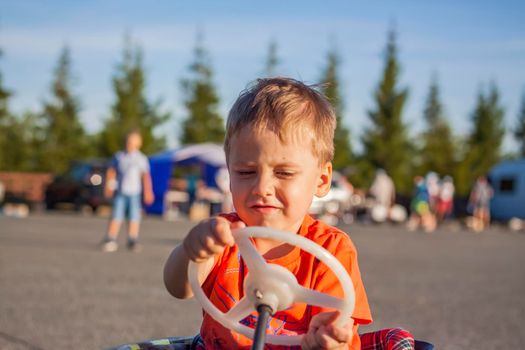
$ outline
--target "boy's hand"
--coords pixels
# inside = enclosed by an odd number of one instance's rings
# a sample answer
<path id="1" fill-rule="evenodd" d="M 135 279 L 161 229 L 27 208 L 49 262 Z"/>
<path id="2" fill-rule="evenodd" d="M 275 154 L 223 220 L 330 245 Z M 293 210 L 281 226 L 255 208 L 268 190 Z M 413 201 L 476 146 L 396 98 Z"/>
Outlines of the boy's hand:
<path id="1" fill-rule="evenodd" d="M 183 246 L 186 253 L 191 260 L 195 262 L 203 262 L 209 259 L 215 255 L 221 253 L 227 245 L 232 247 L 234 244 L 234 239 L 232 235 L 232 230 L 237 228 L 246 227 L 244 223 L 240 221 L 232 223 L 226 219 L 221 217 L 216 217 L 203 221 L 194 227 L 187 235 L 183 242 Z"/>
<path id="2" fill-rule="evenodd" d="M 105 186 L 104 189 L 104 197 L 107 199 L 111 199 L 113 195 L 113 188 L 112 190 L 109 186 Z"/>
<path id="3" fill-rule="evenodd" d="M 154 193 L 151 191 L 144 191 L 143 199 L 145 204 L 148 205 L 152 204 L 154 202 L 155 198 Z"/>
<path id="4" fill-rule="evenodd" d="M 351 341 L 352 331 L 352 321 L 350 321 L 342 327 L 338 326 L 334 323 L 340 315 L 338 311 L 332 312 L 323 312 L 316 315 L 311 320 L 308 331 L 305 335 L 302 341 L 301 346 L 302 349 L 347 349 Z"/>

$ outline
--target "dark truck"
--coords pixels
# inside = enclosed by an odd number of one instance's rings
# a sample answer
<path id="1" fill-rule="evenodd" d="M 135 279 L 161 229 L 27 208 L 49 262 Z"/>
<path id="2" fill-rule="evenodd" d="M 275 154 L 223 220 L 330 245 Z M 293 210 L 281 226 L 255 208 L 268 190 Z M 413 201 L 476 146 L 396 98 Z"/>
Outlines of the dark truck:
<path id="1" fill-rule="evenodd" d="M 76 210 L 81 210 L 87 206 L 95 212 L 99 207 L 110 204 L 109 200 L 104 197 L 104 187 L 106 172 L 108 165 L 108 160 L 90 160 L 88 161 L 74 161 L 71 165 L 70 169 L 64 174 L 56 177 L 48 185 L 45 190 L 44 200 L 47 209 L 55 209 L 64 204 L 71 206 Z"/>

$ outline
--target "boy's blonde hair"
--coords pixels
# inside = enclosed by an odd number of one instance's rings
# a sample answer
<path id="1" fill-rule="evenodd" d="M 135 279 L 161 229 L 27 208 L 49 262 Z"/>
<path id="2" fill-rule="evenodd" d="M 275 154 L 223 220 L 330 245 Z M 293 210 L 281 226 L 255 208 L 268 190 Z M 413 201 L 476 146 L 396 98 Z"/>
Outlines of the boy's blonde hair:
<path id="1" fill-rule="evenodd" d="M 282 142 L 298 135 L 307 135 L 311 137 L 312 151 L 321 164 L 333 160 L 334 146 L 333 142 L 336 125 L 336 118 L 333 108 L 324 95 L 314 88 L 294 79 L 281 77 L 258 79 L 253 85 L 242 92 L 230 110 L 227 121 L 224 148 L 227 160 L 229 156 L 232 137 L 246 126 L 257 132 L 268 130 L 276 133 Z"/>

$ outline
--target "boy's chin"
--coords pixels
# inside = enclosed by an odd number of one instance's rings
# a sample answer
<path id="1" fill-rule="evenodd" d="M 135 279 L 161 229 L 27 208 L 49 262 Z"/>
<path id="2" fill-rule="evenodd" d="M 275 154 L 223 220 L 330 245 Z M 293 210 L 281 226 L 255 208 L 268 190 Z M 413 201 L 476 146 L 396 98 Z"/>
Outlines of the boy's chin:
<path id="1" fill-rule="evenodd" d="M 299 228 L 295 229 L 291 226 L 298 226 L 288 223 L 276 222 L 265 220 L 258 220 L 250 222 L 243 221 L 245 222 L 247 226 L 256 226 L 265 227 L 281 231 L 293 232 L 299 230 L 297 229 Z"/>
<path id="2" fill-rule="evenodd" d="M 243 220 L 246 224 L 248 226 L 258 226 L 271 228 L 280 230 L 284 229 L 282 227 L 283 225 L 274 221 L 270 220 L 258 219 L 252 219 L 250 220 Z"/>

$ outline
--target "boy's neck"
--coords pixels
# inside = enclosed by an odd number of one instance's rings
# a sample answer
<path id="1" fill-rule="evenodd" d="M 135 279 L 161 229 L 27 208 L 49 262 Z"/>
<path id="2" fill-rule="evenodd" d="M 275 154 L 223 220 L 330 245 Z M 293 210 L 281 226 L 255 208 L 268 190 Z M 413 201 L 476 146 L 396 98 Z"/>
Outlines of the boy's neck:
<path id="1" fill-rule="evenodd" d="M 261 238 L 254 238 L 257 251 L 266 259 L 275 259 L 280 258 L 286 255 L 291 252 L 295 247 L 286 243 L 280 242 L 274 240 Z"/>

